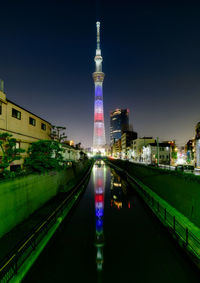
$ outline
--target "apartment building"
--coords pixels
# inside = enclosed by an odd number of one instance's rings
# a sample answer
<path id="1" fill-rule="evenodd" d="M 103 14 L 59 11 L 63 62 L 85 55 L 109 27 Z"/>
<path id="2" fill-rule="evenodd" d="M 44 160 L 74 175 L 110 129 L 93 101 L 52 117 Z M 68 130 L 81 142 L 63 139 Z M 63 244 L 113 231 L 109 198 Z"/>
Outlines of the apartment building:
<path id="1" fill-rule="evenodd" d="M 51 123 L 43 119 L 30 111 L 25 109 L 14 102 L 8 99 L 5 94 L 3 89 L 3 85 L 0 81 L 0 132 L 7 132 L 13 135 L 11 136 L 17 140 L 17 147 L 27 150 L 31 143 L 40 140 L 51 140 Z M 17 160 L 10 166 L 16 166 L 16 165 L 20 166 L 23 162 L 23 157 L 21 160 Z M 26 153 L 21 156 L 25 157 Z M 0 151 L 0 157 L 2 154 Z"/>
<path id="2" fill-rule="evenodd" d="M 138 138 L 132 141 L 131 144 L 132 153 L 132 157 L 134 161 L 139 162 L 143 161 L 143 156 L 142 158 L 143 151 L 143 147 L 151 143 L 155 143 L 155 139 L 152 137 L 141 137 L 143 138 Z"/>
<path id="3" fill-rule="evenodd" d="M 163 164 L 170 165 L 170 144 L 166 142 L 165 142 L 157 144 L 158 143 L 151 143 L 143 147 L 143 152 L 142 157 L 143 155 L 143 160 L 145 163 L 154 164 Z"/>

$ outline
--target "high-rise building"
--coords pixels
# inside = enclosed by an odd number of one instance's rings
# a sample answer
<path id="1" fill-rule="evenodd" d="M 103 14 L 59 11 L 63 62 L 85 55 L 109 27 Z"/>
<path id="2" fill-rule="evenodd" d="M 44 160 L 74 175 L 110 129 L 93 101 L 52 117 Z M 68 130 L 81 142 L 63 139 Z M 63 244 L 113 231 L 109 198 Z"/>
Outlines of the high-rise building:
<path id="1" fill-rule="evenodd" d="M 115 140 L 121 139 L 122 133 L 129 130 L 129 110 L 127 109 L 116 109 L 110 113 L 110 140 L 111 144 L 113 144 Z"/>
<path id="2" fill-rule="evenodd" d="M 104 74 L 102 71 L 102 63 L 103 59 L 101 55 L 100 42 L 100 22 L 96 22 L 97 32 L 97 44 L 96 55 L 94 59 L 95 63 L 95 71 L 93 74 L 93 78 L 95 86 L 95 92 L 94 113 L 94 127 L 93 148 L 93 152 L 103 152 L 105 151 L 104 146 L 105 148 L 105 132 L 104 121 L 103 100 L 103 86 Z"/>

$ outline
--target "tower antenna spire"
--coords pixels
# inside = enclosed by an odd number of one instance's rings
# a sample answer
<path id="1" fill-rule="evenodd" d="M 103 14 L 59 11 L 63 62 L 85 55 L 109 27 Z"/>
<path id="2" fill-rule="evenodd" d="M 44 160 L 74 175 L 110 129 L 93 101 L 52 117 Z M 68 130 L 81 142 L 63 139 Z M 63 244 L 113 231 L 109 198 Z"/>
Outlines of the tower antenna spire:
<path id="1" fill-rule="evenodd" d="M 97 32 L 97 50 L 101 49 L 100 48 L 100 22 L 98 21 L 96 22 Z"/>

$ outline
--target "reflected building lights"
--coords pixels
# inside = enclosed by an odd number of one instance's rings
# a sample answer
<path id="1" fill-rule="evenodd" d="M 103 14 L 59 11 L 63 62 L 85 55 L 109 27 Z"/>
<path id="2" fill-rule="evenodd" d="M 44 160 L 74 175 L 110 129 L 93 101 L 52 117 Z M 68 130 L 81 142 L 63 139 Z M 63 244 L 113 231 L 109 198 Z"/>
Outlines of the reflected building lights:
<path id="1" fill-rule="evenodd" d="M 125 183 L 123 183 L 119 175 L 113 170 L 111 170 L 111 201 L 110 203 L 111 207 L 116 208 L 119 210 L 127 207 L 129 210 L 131 207 L 131 203 L 129 199 L 128 201 L 126 197 L 127 191 L 127 189 Z"/>

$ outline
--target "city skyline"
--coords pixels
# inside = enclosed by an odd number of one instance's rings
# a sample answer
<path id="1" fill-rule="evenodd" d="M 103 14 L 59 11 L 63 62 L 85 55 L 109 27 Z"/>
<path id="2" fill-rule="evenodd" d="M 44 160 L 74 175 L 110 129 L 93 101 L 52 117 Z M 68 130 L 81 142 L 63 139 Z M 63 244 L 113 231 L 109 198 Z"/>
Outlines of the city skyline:
<path id="1" fill-rule="evenodd" d="M 200 58 L 198 52 L 200 45 L 198 34 L 200 23 L 198 12 L 200 5 L 194 1 L 189 5 L 186 1 L 182 1 L 180 6 L 178 1 L 170 1 L 166 3 L 143 1 L 136 3 L 129 1 L 123 6 L 114 2 L 101 1 L 95 16 L 96 5 L 92 1 L 60 3 L 53 1 L 40 4 L 34 1 L 17 3 L 11 2 L 2 4 L 2 33 L 1 38 L 3 43 L 0 48 L 1 59 L 0 76 L 5 82 L 5 91 L 9 99 L 42 117 L 53 124 L 66 126 L 69 139 L 73 139 L 77 142 L 81 141 L 84 146 L 91 146 L 93 134 L 93 84 L 91 76 L 94 67 L 93 58 L 95 46 L 95 22 L 100 19 L 103 32 L 103 48 L 102 53 L 105 60 L 104 68 L 106 76 L 104 88 L 106 140 L 109 141 L 109 112 L 117 108 L 130 108 L 130 121 L 140 136 L 157 136 L 162 140 L 175 139 L 179 145 L 185 143 L 195 135 L 195 126 L 200 119 L 198 105 L 200 101 L 199 68 Z"/>

